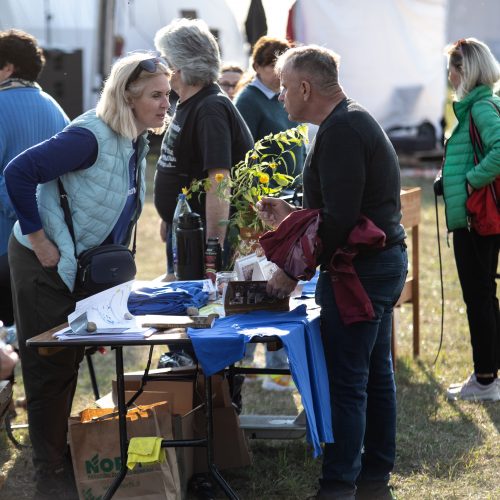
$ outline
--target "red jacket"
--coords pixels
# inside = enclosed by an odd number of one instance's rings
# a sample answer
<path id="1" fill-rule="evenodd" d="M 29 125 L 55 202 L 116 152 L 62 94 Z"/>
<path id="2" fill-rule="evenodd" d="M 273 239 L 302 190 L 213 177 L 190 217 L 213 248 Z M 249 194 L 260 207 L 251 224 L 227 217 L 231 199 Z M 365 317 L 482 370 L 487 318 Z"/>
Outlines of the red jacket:
<path id="1" fill-rule="evenodd" d="M 345 247 L 337 249 L 331 258 L 328 268 L 336 301 L 343 323 L 347 325 L 354 323 L 373 319 L 375 315 L 372 304 L 357 275 L 353 264 L 353 260 L 359 252 L 365 249 L 382 248 L 385 244 L 385 233 L 380 229 L 368 218 L 361 216 L 357 224 L 350 233 Z M 322 249 L 322 245 L 317 233 L 321 218 L 321 210 L 315 209 L 302 209 L 290 213 L 275 230 L 266 232 L 259 240 L 267 259 L 273 262 L 290 276 L 296 279 L 310 280 L 314 275 L 317 265 L 317 261 Z"/>
<path id="2" fill-rule="evenodd" d="M 303 209 L 294 211 L 285 218 L 276 229 L 265 233 L 259 240 L 267 259 L 273 262 L 290 276 L 298 280 L 309 280 L 314 276 L 317 265 L 317 258 L 321 252 L 321 242 L 317 234 L 321 219 L 320 210 L 316 209 Z"/>
<path id="3" fill-rule="evenodd" d="M 338 309 L 344 325 L 348 325 L 358 322 L 374 319 L 375 315 L 371 301 L 358 277 L 352 261 L 363 249 L 375 249 L 382 248 L 385 244 L 386 234 L 367 217 L 361 216 L 357 224 L 349 234 L 346 246 L 336 250 L 331 259 L 328 268 Z"/>

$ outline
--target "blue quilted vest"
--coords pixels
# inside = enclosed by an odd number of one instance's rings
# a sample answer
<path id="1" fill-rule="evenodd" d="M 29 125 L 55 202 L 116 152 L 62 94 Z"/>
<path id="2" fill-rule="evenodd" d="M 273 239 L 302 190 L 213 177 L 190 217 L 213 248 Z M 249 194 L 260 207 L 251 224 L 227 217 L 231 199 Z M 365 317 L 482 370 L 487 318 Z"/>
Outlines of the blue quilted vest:
<path id="1" fill-rule="evenodd" d="M 95 110 L 91 110 L 76 118 L 68 127 L 79 127 L 86 128 L 95 135 L 98 145 L 98 154 L 95 162 L 90 168 L 69 172 L 60 177 L 67 193 L 74 226 L 77 254 L 102 243 L 114 227 L 125 205 L 129 186 L 129 162 L 134 152 L 131 140 L 116 133 L 95 115 Z M 64 214 L 60 204 L 57 179 L 37 186 L 37 203 L 43 227 L 48 237 L 58 247 L 61 257 L 58 266 L 58 272 L 68 289 L 73 291 L 76 277 L 76 264 L 74 244 L 64 219 Z M 146 155 L 149 149 L 146 133 L 139 137 L 138 160 L 140 167 L 140 206 L 135 218 L 139 217 L 144 202 L 145 192 L 145 179 Z M 26 247 L 31 248 L 28 238 L 23 235 L 18 222 L 14 227 L 14 234 L 18 241 Z"/>

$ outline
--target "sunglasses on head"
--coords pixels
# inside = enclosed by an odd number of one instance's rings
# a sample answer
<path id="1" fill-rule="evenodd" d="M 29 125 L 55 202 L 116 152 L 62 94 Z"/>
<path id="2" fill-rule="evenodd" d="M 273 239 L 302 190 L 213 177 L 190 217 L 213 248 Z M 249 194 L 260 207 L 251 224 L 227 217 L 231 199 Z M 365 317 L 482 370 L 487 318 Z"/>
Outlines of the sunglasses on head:
<path id="1" fill-rule="evenodd" d="M 139 62 L 137 66 L 131 74 L 126 83 L 126 89 L 132 83 L 138 79 L 142 71 L 146 71 L 150 73 L 155 73 L 157 64 L 162 64 L 167 66 L 166 61 L 160 57 L 155 57 L 143 60 Z"/>

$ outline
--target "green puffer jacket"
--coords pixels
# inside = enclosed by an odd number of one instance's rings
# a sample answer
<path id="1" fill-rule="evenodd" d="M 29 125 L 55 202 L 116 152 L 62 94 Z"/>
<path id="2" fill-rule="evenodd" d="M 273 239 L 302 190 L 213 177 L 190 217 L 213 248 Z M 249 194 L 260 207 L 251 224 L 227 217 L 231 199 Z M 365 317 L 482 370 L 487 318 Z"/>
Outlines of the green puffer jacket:
<path id="1" fill-rule="evenodd" d="M 466 202 L 468 196 L 467 191 L 467 181 L 475 190 L 492 182 L 500 172 L 500 116 L 492 104 L 492 100 L 500 109 L 500 98 L 494 95 L 489 87 L 482 85 L 477 87 L 462 100 L 454 103 L 454 110 L 458 123 L 446 144 L 445 157 L 442 174 L 447 226 L 449 231 L 467 227 Z M 484 150 L 484 155 L 478 165 L 474 167 L 473 149 L 469 134 L 469 116 L 471 112 L 475 124 L 480 134 Z"/>

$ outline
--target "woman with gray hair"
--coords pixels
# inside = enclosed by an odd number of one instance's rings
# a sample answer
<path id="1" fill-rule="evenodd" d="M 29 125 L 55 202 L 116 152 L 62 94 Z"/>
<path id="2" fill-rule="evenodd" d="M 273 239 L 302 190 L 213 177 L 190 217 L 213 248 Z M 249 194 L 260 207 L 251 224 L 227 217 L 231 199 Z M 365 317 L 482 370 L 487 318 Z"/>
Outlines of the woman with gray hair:
<path id="1" fill-rule="evenodd" d="M 67 423 L 77 382 L 78 369 L 84 353 L 83 348 L 64 349 L 49 356 L 42 356 L 34 349 L 26 348 L 26 340 L 66 322 L 76 303 L 88 294 L 76 284 L 77 263 L 74 255 L 104 244 L 128 245 L 132 226 L 140 215 L 145 195 L 145 175 L 148 129 L 162 133 L 169 104 L 169 71 L 164 61 L 149 53 L 127 55 L 114 64 L 96 109 L 84 113 L 58 134 L 19 155 L 10 162 L 5 171 L 8 192 L 18 218 L 9 242 L 9 260 L 11 271 L 14 308 L 27 404 L 29 427 L 36 477 L 36 498 L 78 498 L 67 453 Z M 58 186 L 58 178 L 62 182 L 69 202 L 74 229 L 74 242 L 65 221 Z"/>
<path id="2" fill-rule="evenodd" d="M 191 208 L 203 217 L 206 238 L 217 237 L 222 244 L 226 235 L 226 226 L 220 222 L 229 219 L 230 201 L 220 200 L 215 194 L 217 174 L 229 175 L 232 167 L 241 160 L 253 146 L 252 137 L 243 119 L 230 100 L 216 83 L 219 75 L 221 62 L 218 44 L 205 22 L 198 20 L 178 19 L 158 31 L 155 37 L 155 45 L 165 58 L 172 71 L 171 85 L 173 90 L 180 96 L 175 114 L 164 137 L 155 178 L 154 199 L 155 205 L 162 219 L 162 239 L 171 228 L 178 193 L 194 179 L 211 178 L 213 188 L 199 199 L 195 197 L 190 200 Z"/>

